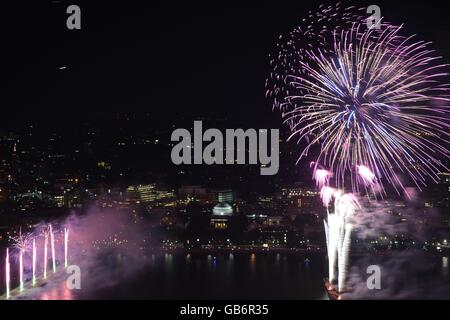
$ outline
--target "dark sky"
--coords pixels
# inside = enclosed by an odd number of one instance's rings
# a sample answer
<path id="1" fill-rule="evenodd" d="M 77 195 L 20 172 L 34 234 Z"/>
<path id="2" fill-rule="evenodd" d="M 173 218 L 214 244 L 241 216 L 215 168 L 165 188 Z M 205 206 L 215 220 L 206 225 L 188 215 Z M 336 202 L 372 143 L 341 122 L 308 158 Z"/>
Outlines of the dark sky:
<path id="1" fill-rule="evenodd" d="M 2 80 L 1 101 L 3 126 L 16 126 L 32 119 L 47 123 L 74 121 L 103 112 L 138 110 L 150 113 L 165 123 L 183 114 L 193 117 L 217 115 L 239 118 L 248 123 L 248 127 L 258 127 L 258 120 L 272 116 L 270 103 L 264 98 L 264 82 L 268 71 L 268 53 L 273 52 L 278 34 L 289 32 L 308 11 L 316 9 L 321 2 L 315 1 L 243 1 L 135 1 L 36 1 L 12 1 L 8 4 L 2 4 L 2 63 L 1 74 Z M 428 40 L 435 42 L 435 47 L 450 61 L 448 9 L 443 1 L 422 1 L 415 3 L 408 1 L 377 1 L 384 16 L 396 23 L 406 23 L 409 30 Z M 82 9 L 82 31 L 71 31 L 66 28 L 66 6 L 77 3 Z M 346 1 L 345 3 L 366 6 L 374 3 L 367 1 Z"/>

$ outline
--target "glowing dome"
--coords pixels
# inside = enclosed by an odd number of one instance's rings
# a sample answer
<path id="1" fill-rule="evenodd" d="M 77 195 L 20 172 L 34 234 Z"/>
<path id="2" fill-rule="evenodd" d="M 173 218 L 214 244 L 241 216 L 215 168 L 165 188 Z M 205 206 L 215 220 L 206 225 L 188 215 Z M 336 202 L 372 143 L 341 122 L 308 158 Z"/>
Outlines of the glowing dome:
<path id="1" fill-rule="evenodd" d="M 212 209 L 213 215 L 224 216 L 229 216 L 233 214 L 233 210 L 231 206 L 227 203 L 225 202 L 221 202 L 214 206 L 213 211 Z"/>

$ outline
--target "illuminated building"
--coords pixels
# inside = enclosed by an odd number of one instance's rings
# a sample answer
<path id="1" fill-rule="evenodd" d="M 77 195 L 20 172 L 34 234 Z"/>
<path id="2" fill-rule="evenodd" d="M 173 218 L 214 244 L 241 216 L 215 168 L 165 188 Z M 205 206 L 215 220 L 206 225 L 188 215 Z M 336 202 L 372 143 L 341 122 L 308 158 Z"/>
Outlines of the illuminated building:
<path id="1" fill-rule="evenodd" d="M 129 186 L 126 191 L 126 202 L 131 203 L 129 204 L 150 203 L 155 202 L 161 200 L 165 200 L 174 198 L 175 194 L 171 191 L 163 189 L 158 189 L 153 183 L 148 185 L 143 185 Z"/>
<path id="2" fill-rule="evenodd" d="M 283 221 L 283 217 L 281 216 L 270 216 L 272 217 L 267 217 L 263 223 L 264 225 L 271 226 L 281 226 Z"/>
<path id="3" fill-rule="evenodd" d="M 63 195 L 57 195 L 53 197 L 53 199 L 57 207 L 62 208 L 65 206 L 65 200 Z"/>
<path id="4" fill-rule="evenodd" d="M 222 230 L 227 229 L 228 227 L 228 219 L 214 218 L 212 218 L 211 221 L 211 227 L 215 229 Z"/>
<path id="5" fill-rule="evenodd" d="M 203 187 L 196 185 L 190 185 L 186 186 L 183 186 L 178 189 L 178 196 L 182 198 L 187 197 L 194 197 L 198 196 L 199 197 L 206 196 L 207 192 L 207 190 Z"/>
<path id="6" fill-rule="evenodd" d="M 111 170 L 111 166 L 108 162 L 104 161 L 99 161 L 97 164 L 98 168 L 106 170 Z"/>
<path id="7" fill-rule="evenodd" d="M 229 203 L 233 203 L 234 199 L 234 196 L 232 190 L 220 190 L 222 191 L 217 191 L 217 200 L 219 203 L 223 203 L 225 202 Z"/>
<path id="8" fill-rule="evenodd" d="M 230 216 L 233 214 L 233 210 L 231 206 L 227 203 L 226 202 L 222 202 L 214 206 L 214 207 L 212 211 L 213 215 L 218 216 Z"/>
<path id="9" fill-rule="evenodd" d="M 211 227 L 215 229 L 223 230 L 228 228 L 229 218 L 229 217 L 233 215 L 233 211 L 232 206 L 225 202 L 221 202 L 214 206 L 214 207 L 212 211 L 212 216 L 210 222 Z"/>
<path id="10" fill-rule="evenodd" d="M 445 184 L 450 185 L 450 173 L 441 172 L 443 173 L 438 173 L 438 175 L 440 179 L 440 184 Z"/>
<path id="11" fill-rule="evenodd" d="M 183 186 L 179 188 L 177 192 L 178 196 L 178 198 L 183 199 L 188 199 L 192 200 L 194 199 L 200 201 L 200 203 L 207 203 L 214 202 L 214 199 L 211 197 L 206 188 L 196 185 L 186 185 L 188 186 Z"/>

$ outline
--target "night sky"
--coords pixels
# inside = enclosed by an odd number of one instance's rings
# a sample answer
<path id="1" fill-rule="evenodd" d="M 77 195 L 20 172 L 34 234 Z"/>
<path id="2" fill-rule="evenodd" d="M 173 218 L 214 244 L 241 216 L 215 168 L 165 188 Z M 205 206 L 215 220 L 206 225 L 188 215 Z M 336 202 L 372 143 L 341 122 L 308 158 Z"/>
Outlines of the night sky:
<path id="1" fill-rule="evenodd" d="M 289 32 L 309 10 L 315 10 L 321 2 L 313 1 L 231 2 L 193 1 L 176 3 L 165 1 L 41 1 L 2 4 L 2 90 L 1 99 L 3 120 L 7 119 L 4 128 L 12 129 L 30 121 L 37 121 L 50 126 L 72 122 L 76 124 L 81 119 L 119 111 L 136 111 L 148 113 L 160 124 L 170 125 L 181 114 L 193 119 L 205 116 L 225 116 L 240 122 L 245 127 L 281 126 L 279 115 L 271 112 L 270 102 L 265 98 L 264 82 L 268 71 L 269 53 L 274 52 L 277 36 Z M 450 61 L 450 46 L 448 42 L 448 10 L 443 2 L 429 1 L 413 4 L 408 1 L 377 1 L 384 16 L 396 23 L 406 23 L 410 31 L 418 34 L 420 38 L 433 41 L 437 50 Z M 82 13 L 82 30 L 67 30 L 65 9 L 71 4 L 80 5 Z M 347 4 L 366 6 L 372 2 L 353 2 Z"/>

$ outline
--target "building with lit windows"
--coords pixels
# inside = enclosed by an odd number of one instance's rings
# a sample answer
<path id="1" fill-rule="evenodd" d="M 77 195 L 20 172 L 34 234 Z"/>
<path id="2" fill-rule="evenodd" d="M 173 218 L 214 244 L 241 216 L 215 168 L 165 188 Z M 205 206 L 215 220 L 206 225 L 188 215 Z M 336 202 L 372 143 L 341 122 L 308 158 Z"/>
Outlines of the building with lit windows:
<path id="1" fill-rule="evenodd" d="M 233 190 L 219 190 L 221 191 L 216 191 L 217 193 L 217 201 L 220 203 L 225 203 L 223 202 L 230 203 L 230 204 L 234 202 L 234 195 L 232 191 Z"/>
<path id="2" fill-rule="evenodd" d="M 168 190 L 162 189 L 157 188 L 153 183 L 148 185 L 142 185 L 130 186 L 127 188 L 125 197 L 127 203 L 132 204 L 147 203 L 151 203 L 155 202 L 174 198 L 175 196 L 173 192 Z"/>

